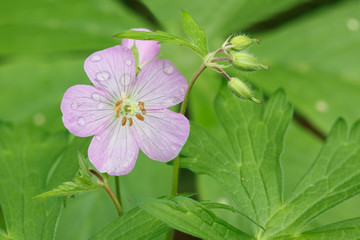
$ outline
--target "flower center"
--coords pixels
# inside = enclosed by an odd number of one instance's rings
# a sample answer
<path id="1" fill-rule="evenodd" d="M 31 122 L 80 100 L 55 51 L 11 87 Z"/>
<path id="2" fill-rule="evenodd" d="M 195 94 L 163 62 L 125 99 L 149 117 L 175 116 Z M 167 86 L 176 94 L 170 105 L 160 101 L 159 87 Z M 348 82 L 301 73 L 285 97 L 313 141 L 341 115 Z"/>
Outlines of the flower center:
<path id="1" fill-rule="evenodd" d="M 132 99 L 127 97 L 125 92 L 124 94 L 124 91 L 121 95 L 122 100 L 119 100 L 119 101 L 115 103 L 114 112 L 116 112 L 116 117 L 120 119 L 121 118 L 123 119 L 121 120 L 122 126 L 124 126 L 128 119 L 129 125 L 129 126 L 133 126 L 133 121 L 132 117 L 134 116 L 141 121 L 144 121 L 144 115 L 146 114 L 146 110 L 144 107 L 145 103 L 140 101 L 136 103 Z"/>

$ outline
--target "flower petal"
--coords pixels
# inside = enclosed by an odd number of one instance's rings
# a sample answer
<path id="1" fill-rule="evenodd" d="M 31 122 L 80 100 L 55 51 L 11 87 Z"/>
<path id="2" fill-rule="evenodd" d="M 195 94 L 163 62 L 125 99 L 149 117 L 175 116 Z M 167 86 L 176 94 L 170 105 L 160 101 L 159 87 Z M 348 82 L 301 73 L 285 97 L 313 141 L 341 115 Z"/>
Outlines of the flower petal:
<path id="1" fill-rule="evenodd" d="M 73 134 L 80 137 L 87 137 L 98 133 L 104 130 L 106 126 L 110 123 L 112 118 L 114 118 L 113 104 L 106 93 L 106 92 L 89 85 L 76 85 L 69 88 L 64 94 L 61 105 L 61 110 L 63 114 L 63 122 L 66 128 Z"/>
<path id="2" fill-rule="evenodd" d="M 131 50 L 126 47 L 122 46 L 115 46 L 110 48 L 100 51 L 94 53 L 88 57 L 85 61 L 84 67 L 87 74 L 89 78 L 95 86 L 102 89 L 108 93 L 112 98 L 119 100 L 121 99 L 121 93 L 126 92 L 129 87 L 131 82 L 135 80 L 136 74 L 135 62 L 133 54 Z"/>
<path id="3" fill-rule="evenodd" d="M 161 59 L 154 59 L 145 65 L 145 67 L 140 71 L 134 84 L 130 90 L 131 95 L 135 97 L 136 101 L 140 101 L 144 102 L 146 107 L 149 103 L 151 106 L 158 105 L 162 106 L 165 108 L 175 105 L 179 103 L 183 100 L 187 87 L 187 82 L 183 75 L 180 73 L 170 61 Z"/>
<path id="4" fill-rule="evenodd" d="M 133 127 L 130 128 L 140 149 L 148 156 L 153 159 L 158 161 L 165 162 L 169 161 L 176 157 L 185 143 L 188 137 L 190 129 L 190 125 L 188 119 L 181 114 L 173 112 L 167 109 L 155 110 L 148 110 L 147 114 L 144 117 L 144 121 L 142 121 L 135 119 Z"/>
<path id="5" fill-rule="evenodd" d="M 124 175 L 130 172 L 133 168 L 135 164 L 138 155 L 139 149 L 132 135 L 130 132 L 128 124 L 122 126 L 120 120 L 115 120 L 107 129 L 93 138 L 89 147 L 88 152 L 89 159 L 99 172 L 106 172 L 111 175 Z"/>
<path id="6" fill-rule="evenodd" d="M 158 41 L 148 40 L 139 40 L 127 39 L 123 39 L 122 42 L 122 46 L 127 46 L 130 50 L 133 46 L 135 40 L 135 44 L 138 52 L 139 60 L 139 67 L 141 68 L 149 61 L 156 57 L 160 49 L 160 45 Z M 130 30 L 139 31 L 151 32 L 150 30 L 146 29 L 138 28 L 135 28 Z"/>

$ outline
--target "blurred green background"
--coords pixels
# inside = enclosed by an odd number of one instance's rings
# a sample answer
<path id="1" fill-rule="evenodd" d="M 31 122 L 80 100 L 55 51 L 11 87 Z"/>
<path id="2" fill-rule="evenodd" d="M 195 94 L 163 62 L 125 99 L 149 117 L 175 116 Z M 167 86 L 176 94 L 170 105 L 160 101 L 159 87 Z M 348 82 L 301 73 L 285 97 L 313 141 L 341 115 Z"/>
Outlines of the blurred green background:
<path id="1" fill-rule="evenodd" d="M 181 26 L 181 9 L 188 11 L 207 32 L 210 50 L 216 49 L 232 34 L 245 33 L 252 37 L 261 39 L 263 43 L 251 47 L 251 51 L 265 64 L 271 66 L 270 71 L 260 71 L 246 76 L 254 87 L 261 89 L 266 97 L 279 88 L 284 88 L 295 108 L 295 117 L 288 131 L 282 159 L 285 177 L 285 194 L 289 195 L 296 183 L 315 158 L 330 128 L 338 117 L 344 117 L 349 125 L 360 118 L 360 0 L 229 0 L 225 1 L 207 0 L 135 0 L 42 0 L 26 1 L 0 0 L 0 120 L 16 124 L 24 124 L 33 131 L 44 131 L 52 133 L 66 130 L 61 122 L 60 102 L 67 88 L 76 84 L 91 84 L 82 68 L 85 58 L 93 52 L 118 44 L 122 41 L 111 36 L 117 33 L 132 28 L 148 28 L 152 30 L 161 30 L 184 36 Z M 68 200 L 59 220 L 56 239 L 87 239 L 116 218 L 116 212 L 110 200 L 103 190 L 97 190 Z M 166 195 L 170 193 L 172 167 L 150 160 L 141 153 L 133 172 L 120 178 L 125 210 L 134 206 L 125 199 L 130 198 Z M 192 92 L 187 117 L 204 127 L 220 140 L 227 141 L 213 110 L 213 101 L 224 80 L 217 73 L 207 70 L 200 78 Z M 231 203 L 212 179 L 205 176 L 195 176 L 183 169 L 180 190 L 185 191 L 197 191 L 199 198 Z M 170 59 L 188 80 L 203 61 L 189 50 L 180 47 L 161 45 L 160 58 Z M 316 226 L 360 215 L 360 198 L 355 197 L 316 219 L 309 225 Z M 238 227 L 243 222 L 232 215 L 219 212 Z M 233 76 L 239 73 L 231 72 Z"/>

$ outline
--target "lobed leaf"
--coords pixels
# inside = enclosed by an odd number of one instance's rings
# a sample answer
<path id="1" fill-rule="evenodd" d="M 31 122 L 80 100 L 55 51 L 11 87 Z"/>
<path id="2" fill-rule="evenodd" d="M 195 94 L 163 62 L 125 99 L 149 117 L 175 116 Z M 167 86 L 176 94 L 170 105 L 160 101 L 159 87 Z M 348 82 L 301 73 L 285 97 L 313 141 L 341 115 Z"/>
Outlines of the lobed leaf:
<path id="1" fill-rule="evenodd" d="M 348 135 L 348 130 L 345 121 L 340 119 L 335 124 L 326 142 L 317 158 L 311 167 L 300 181 L 292 194 L 282 207 L 269 221 L 265 228 L 269 230 L 264 233 L 264 236 L 273 235 L 287 235 L 296 232 L 300 232 L 305 224 L 323 212 L 346 200 L 360 192 L 360 120 L 355 124 Z"/>
<path id="2" fill-rule="evenodd" d="M 137 207 L 126 213 L 117 219 L 107 226 L 102 230 L 91 238 L 91 240 L 97 240 L 104 239 L 109 240 L 113 239 L 132 240 L 142 240 L 151 239 L 164 233 L 170 230 L 168 226 L 161 221 L 155 218 L 140 208 Z"/>
<path id="3" fill-rule="evenodd" d="M 212 239 L 216 240 L 221 239 L 252 239 L 249 235 L 239 230 L 223 220 L 219 218 L 211 211 L 202 204 L 189 198 L 183 197 L 176 197 L 172 200 L 160 199 L 140 199 L 132 200 L 135 204 L 146 211 L 150 214 L 172 227 L 181 231 L 203 239 Z"/>
<path id="4" fill-rule="evenodd" d="M 5 228 L 0 235 L 5 235 L 3 239 L 53 239 L 56 225 L 60 212 L 62 204 L 62 199 L 57 198 L 45 199 L 31 199 L 32 197 L 49 188 L 56 186 L 60 182 L 65 181 L 74 175 L 77 168 L 76 157 L 74 153 L 78 150 L 83 151 L 86 141 L 75 139 L 70 145 L 68 139 L 69 135 L 64 133 L 53 134 L 51 135 L 38 130 L 32 130 L 26 126 L 12 126 L 4 123 L 0 123 L 0 163 L 1 167 L 0 190 L 0 202 L 2 211 L 5 221 Z"/>
<path id="5" fill-rule="evenodd" d="M 229 151 L 201 128 L 193 124 L 190 136 L 182 152 L 187 158 L 180 160 L 180 166 L 189 168 L 195 172 L 208 174 L 212 177 L 227 191 L 239 210 L 260 225 L 264 226 L 267 220 L 282 204 L 282 172 L 279 159 L 283 144 L 284 136 L 292 115 L 292 107 L 287 103 L 285 93 L 281 90 L 276 93 L 264 107 L 248 102 L 240 101 L 234 97 L 226 90 L 221 92 L 216 101 L 215 107 L 221 122 L 226 131 L 231 143 L 231 150 Z"/>
<path id="6" fill-rule="evenodd" d="M 39 198 L 51 196 L 63 196 L 68 197 L 73 195 L 82 193 L 97 189 L 103 187 L 103 184 L 93 177 L 89 172 L 89 167 L 86 162 L 84 157 L 79 153 L 78 154 L 79 163 L 80 167 L 79 172 L 80 176 L 75 176 L 73 180 L 71 181 L 65 182 L 60 185 L 57 187 L 51 190 L 41 194 L 33 198 Z"/>

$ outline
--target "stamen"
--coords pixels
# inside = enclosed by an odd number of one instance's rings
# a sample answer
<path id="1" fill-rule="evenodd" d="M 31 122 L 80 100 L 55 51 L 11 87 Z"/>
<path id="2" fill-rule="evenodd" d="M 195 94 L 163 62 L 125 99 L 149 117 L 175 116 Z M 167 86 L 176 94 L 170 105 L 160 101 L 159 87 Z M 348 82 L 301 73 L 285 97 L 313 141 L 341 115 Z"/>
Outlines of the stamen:
<path id="1" fill-rule="evenodd" d="M 121 110 L 121 108 L 118 108 L 117 111 L 117 115 L 116 113 L 117 118 L 120 118 Z"/>
<path id="2" fill-rule="evenodd" d="M 142 113 L 145 115 L 146 114 L 146 110 L 144 109 L 142 109 Z"/>
<path id="3" fill-rule="evenodd" d="M 140 121 L 144 121 L 144 117 L 142 115 L 138 114 L 135 115 Z"/>
<path id="4" fill-rule="evenodd" d="M 129 119 L 129 126 L 131 127 L 133 125 L 133 121 L 131 117 Z"/>
<path id="5" fill-rule="evenodd" d="M 140 108 L 140 109 L 145 116 L 146 113 L 146 109 L 144 107 L 144 102 L 139 101 L 138 104 Z"/>
<path id="6" fill-rule="evenodd" d="M 124 116 L 122 120 L 122 125 L 123 127 L 126 123 L 127 118 Z"/>
<path id="7" fill-rule="evenodd" d="M 118 100 L 120 101 L 116 102 L 115 106 L 118 106 L 122 104 L 124 102 L 122 100 Z"/>

